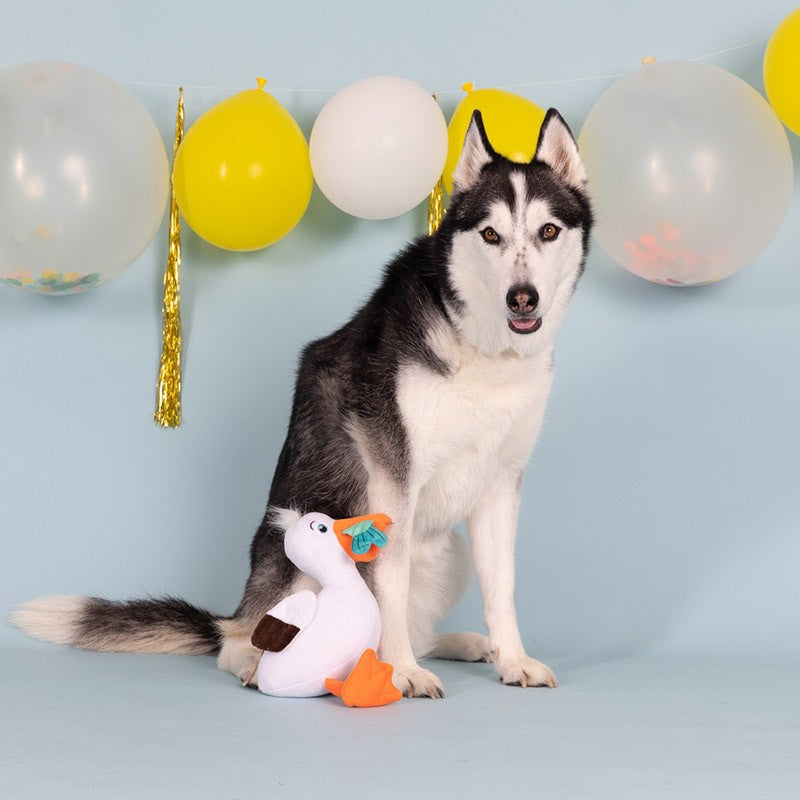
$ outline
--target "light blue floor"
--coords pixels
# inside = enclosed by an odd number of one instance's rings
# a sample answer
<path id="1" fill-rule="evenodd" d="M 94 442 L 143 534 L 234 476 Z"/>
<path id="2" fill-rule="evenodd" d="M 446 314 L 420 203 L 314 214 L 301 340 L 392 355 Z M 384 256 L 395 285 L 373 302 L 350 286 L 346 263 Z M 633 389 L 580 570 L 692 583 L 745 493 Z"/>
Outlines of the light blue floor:
<path id="1" fill-rule="evenodd" d="M 557 690 L 510 688 L 497 684 L 491 666 L 433 662 L 449 693 L 444 701 L 406 700 L 384 709 L 351 710 L 332 698 L 283 701 L 240 688 L 231 676 L 217 671 L 211 658 L 92 654 L 26 641 L 11 634 L 4 638 L 0 663 L 2 724 L 0 795 L 4 798 L 215 798 L 457 798 L 699 798 L 797 798 L 800 794 L 800 693 L 796 690 L 799 664 L 650 658 L 601 663 L 551 662 L 562 683 Z"/>

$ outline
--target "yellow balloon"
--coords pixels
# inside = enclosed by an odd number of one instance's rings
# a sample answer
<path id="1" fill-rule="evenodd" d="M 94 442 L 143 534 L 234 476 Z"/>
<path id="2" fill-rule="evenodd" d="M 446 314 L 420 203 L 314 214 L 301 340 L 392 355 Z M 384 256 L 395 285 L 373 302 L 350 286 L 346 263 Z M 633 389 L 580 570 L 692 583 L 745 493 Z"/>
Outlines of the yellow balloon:
<path id="1" fill-rule="evenodd" d="M 796 134 L 800 135 L 800 9 L 796 9 L 781 22 L 772 35 L 766 48 L 763 65 L 763 76 L 768 99 L 782 122 Z"/>
<path id="2" fill-rule="evenodd" d="M 263 91 L 264 80 L 259 78 L 259 88 L 240 92 L 209 109 L 188 130 L 177 152 L 173 169 L 173 179 L 177 203 L 188 225 L 200 236 L 218 247 L 239 251 L 257 250 L 273 244 L 292 230 L 304 214 L 310 199 L 313 183 L 307 142 L 295 120 L 274 97 Z"/>
<path id="3" fill-rule="evenodd" d="M 448 154 L 444 169 L 444 184 L 450 194 L 453 189 L 452 176 L 462 149 L 467 130 L 474 110 L 480 110 L 487 135 L 494 150 L 510 160 L 523 163 L 532 160 L 537 145 L 540 128 L 545 116 L 545 110 L 525 98 L 506 91 L 491 88 L 475 90 L 468 82 L 463 88 L 468 93 L 455 110 L 448 127 Z"/>

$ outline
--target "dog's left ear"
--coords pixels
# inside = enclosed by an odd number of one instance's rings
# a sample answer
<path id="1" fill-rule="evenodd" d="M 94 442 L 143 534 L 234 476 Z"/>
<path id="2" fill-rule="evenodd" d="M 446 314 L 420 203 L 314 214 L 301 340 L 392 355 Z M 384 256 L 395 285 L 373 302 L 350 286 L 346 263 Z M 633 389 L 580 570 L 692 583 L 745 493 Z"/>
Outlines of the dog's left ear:
<path id="1" fill-rule="evenodd" d="M 568 126 L 556 109 L 550 108 L 547 113 L 541 127 L 537 147 L 533 159 L 543 162 L 552 168 L 569 186 L 579 189 L 584 188 L 587 177 L 586 172 L 578 151 L 577 145 Z"/>
<path id="2" fill-rule="evenodd" d="M 454 192 L 463 192 L 469 190 L 477 181 L 483 168 L 494 159 L 496 154 L 488 140 L 480 111 L 475 109 L 470 122 L 460 156 L 453 173 Z"/>

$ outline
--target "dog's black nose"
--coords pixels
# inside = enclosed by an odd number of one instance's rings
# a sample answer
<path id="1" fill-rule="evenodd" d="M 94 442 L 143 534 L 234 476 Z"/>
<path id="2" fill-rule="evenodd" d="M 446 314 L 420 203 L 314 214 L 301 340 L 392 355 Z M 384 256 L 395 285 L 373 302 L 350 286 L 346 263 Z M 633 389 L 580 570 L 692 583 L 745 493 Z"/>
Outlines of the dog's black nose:
<path id="1" fill-rule="evenodd" d="M 507 294 L 506 299 L 507 304 L 512 312 L 523 314 L 530 313 L 534 311 L 539 301 L 539 296 L 537 290 L 531 284 L 520 284 L 511 287 Z"/>

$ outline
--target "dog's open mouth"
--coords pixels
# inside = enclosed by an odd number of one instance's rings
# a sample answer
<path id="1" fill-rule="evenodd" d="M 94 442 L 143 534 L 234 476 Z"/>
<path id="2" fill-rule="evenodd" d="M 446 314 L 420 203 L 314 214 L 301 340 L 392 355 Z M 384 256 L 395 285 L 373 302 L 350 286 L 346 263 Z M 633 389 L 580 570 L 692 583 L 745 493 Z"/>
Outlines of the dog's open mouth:
<path id="1" fill-rule="evenodd" d="M 525 334 L 531 333 L 536 331 L 541 327 L 542 321 L 542 317 L 526 317 L 524 318 L 508 318 L 508 324 L 509 328 L 516 333 Z"/>

